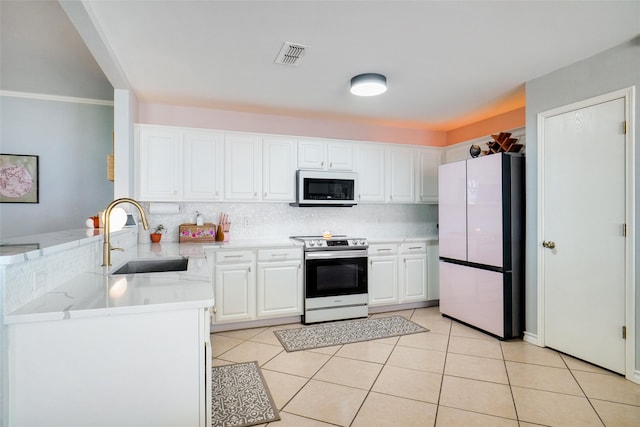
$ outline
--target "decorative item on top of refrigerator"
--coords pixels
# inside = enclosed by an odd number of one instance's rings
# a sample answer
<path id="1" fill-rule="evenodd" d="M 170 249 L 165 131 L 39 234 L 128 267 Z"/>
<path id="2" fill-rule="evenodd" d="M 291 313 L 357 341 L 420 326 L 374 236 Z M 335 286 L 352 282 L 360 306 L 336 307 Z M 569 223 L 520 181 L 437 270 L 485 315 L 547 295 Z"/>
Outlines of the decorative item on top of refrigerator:
<path id="1" fill-rule="evenodd" d="M 485 331 L 504 339 L 520 336 L 523 330 L 524 316 L 524 156 L 516 154 L 499 153 L 446 164 L 439 166 L 439 245 L 440 267 L 440 311 L 444 315 Z"/>

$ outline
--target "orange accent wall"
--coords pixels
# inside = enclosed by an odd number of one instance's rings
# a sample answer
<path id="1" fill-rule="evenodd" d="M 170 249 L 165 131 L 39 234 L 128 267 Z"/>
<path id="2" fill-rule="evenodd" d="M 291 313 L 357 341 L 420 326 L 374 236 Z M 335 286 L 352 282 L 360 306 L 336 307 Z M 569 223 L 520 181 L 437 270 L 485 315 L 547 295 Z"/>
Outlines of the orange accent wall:
<path id="1" fill-rule="evenodd" d="M 464 126 L 451 130 L 447 132 L 447 146 L 485 136 L 507 130 L 525 126 L 526 121 L 525 106 L 524 107 Z"/>

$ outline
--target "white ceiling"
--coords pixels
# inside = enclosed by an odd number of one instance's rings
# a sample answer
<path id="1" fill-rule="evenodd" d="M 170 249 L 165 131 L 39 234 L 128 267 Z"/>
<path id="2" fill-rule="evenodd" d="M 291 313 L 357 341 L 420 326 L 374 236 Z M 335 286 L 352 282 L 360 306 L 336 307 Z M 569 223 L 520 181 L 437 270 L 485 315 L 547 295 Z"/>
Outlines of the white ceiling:
<path id="1" fill-rule="evenodd" d="M 111 1 L 82 1 L 89 20 L 115 67 L 142 102 L 175 104 L 312 117 L 349 119 L 436 130 L 447 130 L 524 106 L 524 83 L 631 39 L 640 34 L 640 1 L 312 1 L 308 0 L 288 1 Z M 387 75 L 389 90 L 379 97 L 359 98 L 347 92 L 350 77 L 370 71 Z M 273 63 L 284 41 L 310 45 L 299 67 L 292 67 Z M 73 21 L 94 54 L 88 32 Z M 104 70 L 116 89 L 121 84 L 110 70 Z"/>

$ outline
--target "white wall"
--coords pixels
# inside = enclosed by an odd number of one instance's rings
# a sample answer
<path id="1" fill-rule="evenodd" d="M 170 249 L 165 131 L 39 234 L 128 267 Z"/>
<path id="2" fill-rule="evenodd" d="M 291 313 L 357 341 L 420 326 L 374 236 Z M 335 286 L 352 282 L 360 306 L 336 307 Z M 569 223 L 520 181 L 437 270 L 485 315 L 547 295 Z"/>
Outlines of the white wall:
<path id="1" fill-rule="evenodd" d="M 107 180 L 106 155 L 112 152 L 113 105 L 100 105 L 78 102 L 74 98 L 44 97 L 38 99 L 15 96 L 7 96 L 5 92 L 0 98 L 0 153 L 39 155 L 39 204 L 0 203 L 0 238 L 28 235 L 83 227 L 86 218 L 104 209 L 113 198 L 113 183 Z"/>
<path id="2" fill-rule="evenodd" d="M 527 148 L 526 167 L 527 221 L 526 232 L 527 236 L 526 257 L 526 330 L 537 335 L 537 279 L 537 234 L 538 212 L 537 197 L 537 151 L 538 147 L 537 134 L 537 114 L 554 108 L 636 85 L 636 99 L 635 112 L 640 111 L 640 97 L 637 92 L 640 87 L 640 35 L 633 40 L 587 59 L 526 83 L 526 95 L 527 99 L 526 112 L 527 116 L 526 125 Z M 640 369 L 640 267 L 640 245 L 636 234 L 630 237 L 635 239 L 636 255 L 635 264 L 636 278 L 635 282 L 636 290 L 636 370 Z M 635 149 L 636 188 L 640 188 L 640 150 Z M 636 116 L 635 129 L 636 140 L 640 134 L 640 121 Z M 640 223 L 640 206 L 636 205 L 636 224 Z M 640 198 L 636 198 L 636 204 L 640 203 Z"/>

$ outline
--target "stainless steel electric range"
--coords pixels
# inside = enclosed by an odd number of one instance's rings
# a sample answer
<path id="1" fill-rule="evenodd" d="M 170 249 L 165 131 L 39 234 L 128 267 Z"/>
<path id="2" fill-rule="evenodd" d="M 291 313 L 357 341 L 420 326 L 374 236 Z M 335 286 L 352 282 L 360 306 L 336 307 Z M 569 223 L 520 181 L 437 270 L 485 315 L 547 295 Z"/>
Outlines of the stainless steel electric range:
<path id="1" fill-rule="evenodd" d="M 303 323 L 307 324 L 327 321 L 367 317 L 368 313 L 367 256 L 368 243 L 365 238 L 353 238 L 340 235 L 327 238 L 320 236 L 292 236 L 292 239 L 304 242 L 304 306 Z"/>

